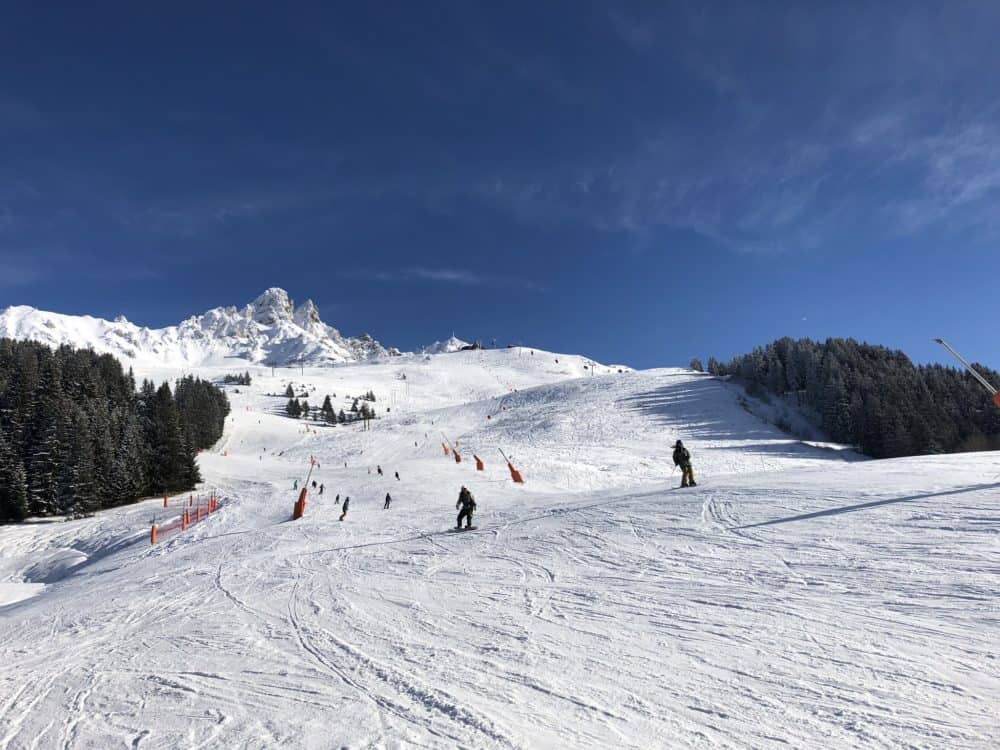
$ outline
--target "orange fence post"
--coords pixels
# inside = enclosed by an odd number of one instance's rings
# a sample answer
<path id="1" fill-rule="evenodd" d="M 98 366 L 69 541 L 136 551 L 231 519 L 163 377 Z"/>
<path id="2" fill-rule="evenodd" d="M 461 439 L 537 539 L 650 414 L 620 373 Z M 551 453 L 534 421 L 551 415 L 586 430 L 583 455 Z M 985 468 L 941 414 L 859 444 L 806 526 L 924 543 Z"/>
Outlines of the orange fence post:
<path id="1" fill-rule="evenodd" d="M 202 509 L 200 505 L 199 505 L 197 506 L 196 507 L 196 522 L 200 522 L 202 520 L 201 515 L 202 517 Z"/>
<path id="2" fill-rule="evenodd" d="M 477 456 L 474 453 L 473 456 L 476 462 L 476 468 L 479 472 L 484 470 L 484 464 L 482 460 Z"/>
<path id="3" fill-rule="evenodd" d="M 193 495 L 192 495 L 190 496 L 189 497 L 189 506 L 193 506 Z"/>
<path id="4" fill-rule="evenodd" d="M 307 488 L 303 487 L 300 492 L 299 498 L 295 503 L 293 509 L 293 520 L 297 520 L 303 517 L 306 503 L 307 492 Z"/>
<path id="5" fill-rule="evenodd" d="M 182 512 L 181 521 L 181 527 L 182 531 L 187 529 L 188 521 L 188 513 L 186 509 Z"/>
<path id="6" fill-rule="evenodd" d="M 153 546 L 157 543 L 157 526 L 155 522 L 151 526 L 150 541 Z"/>
<path id="7" fill-rule="evenodd" d="M 164 508 L 168 507 L 168 499 L 167 495 L 164 495 L 163 502 L 163 506 Z"/>

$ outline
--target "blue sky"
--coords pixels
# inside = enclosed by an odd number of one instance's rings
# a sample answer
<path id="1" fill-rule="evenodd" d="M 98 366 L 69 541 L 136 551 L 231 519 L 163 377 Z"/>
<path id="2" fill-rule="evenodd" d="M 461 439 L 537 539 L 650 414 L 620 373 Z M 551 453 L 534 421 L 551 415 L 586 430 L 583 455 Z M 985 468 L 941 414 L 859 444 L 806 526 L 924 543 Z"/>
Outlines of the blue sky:
<path id="1" fill-rule="evenodd" d="M 66 313 L 126 317 L 143 325 L 162 326 L 217 305 L 243 305 L 269 286 L 284 286 L 296 301 L 313 298 L 326 321 L 350 335 L 367 331 L 388 345 L 408 349 L 448 335 L 529 344 L 643 367 L 686 363 L 692 355 L 725 358 L 781 336 L 849 336 L 901 348 L 918 361 L 943 358 L 929 339 L 942 335 L 971 358 L 1000 366 L 995 330 L 1000 259 L 999 5 L 995 3 L 679 3 L 455 2 L 155 4 L 8 3 L 0 29 L 0 307 L 19 303 Z"/>

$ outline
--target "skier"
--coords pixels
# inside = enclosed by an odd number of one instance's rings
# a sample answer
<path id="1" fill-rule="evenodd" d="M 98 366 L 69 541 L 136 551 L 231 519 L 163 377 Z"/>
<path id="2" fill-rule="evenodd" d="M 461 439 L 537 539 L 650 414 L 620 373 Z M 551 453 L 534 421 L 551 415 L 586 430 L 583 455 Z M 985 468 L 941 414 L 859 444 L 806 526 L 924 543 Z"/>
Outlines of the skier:
<path id="1" fill-rule="evenodd" d="M 317 484 L 316 480 L 313 480 L 312 483 L 312 488 L 315 489 L 317 488 Z"/>
<path id="2" fill-rule="evenodd" d="M 349 508 L 349 504 L 350 498 L 346 495 L 342 507 L 342 513 L 338 520 L 343 521 L 347 514 Z"/>
<path id="3" fill-rule="evenodd" d="M 456 509 L 461 508 L 457 518 L 456 530 L 462 528 L 462 520 L 466 518 L 466 529 L 472 528 L 473 513 L 476 509 L 476 503 L 472 494 L 467 487 L 462 486 L 460 492 L 458 500 L 456 504 Z"/>
<path id="4" fill-rule="evenodd" d="M 680 487 L 697 486 L 695 480 L 689 451 L 683 445 L 682 441 L 678 439 L 676 442 L 673 453 L 673 460 L 675 465 L 680 467 L 682 471 L 682 483 Z"/>
<path id="5" fill-rule="evenodd" d="M 400 479 L 398 471 L 396 471 L 395 474 L 395 478 L 396 478 L 398 482 Z"/>
<path id="6" fill-rule="evenodd" d="M 293 490 L 297 490 L 298 488 L 298 481 L 296 478 L 293 483 Z"/>
<path id="7" fill-rule="evenodd" d="M 379 465 L 377 465 L 377 472 L 379 476 L 383 476 L 383 472 L 381 466 Z"/>
<path id="8" fill-rule="evenodd" d="M 388 492 L 385 497 L 384 509 L 388 509 L 390 508 L 391 500 L 391 496 Z"/>
<path id="9" fill-rule="evenodd" d="M 320 484 L 319 489 L 319 495 L 322 495 L 324 491 L 324 485 L 322 484 Z"/>

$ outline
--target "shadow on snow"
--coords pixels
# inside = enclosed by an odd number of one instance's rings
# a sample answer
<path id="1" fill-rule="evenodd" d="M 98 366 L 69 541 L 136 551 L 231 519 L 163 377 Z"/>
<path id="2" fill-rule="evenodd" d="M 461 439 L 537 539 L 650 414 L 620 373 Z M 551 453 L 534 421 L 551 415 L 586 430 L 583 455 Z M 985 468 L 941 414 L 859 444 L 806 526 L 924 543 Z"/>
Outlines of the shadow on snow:
<path id="1" fill-rule="evenodd" d="M 965 488 L 932 493 L 920 494 L 896 498 L 892 498 L 819 511 L 730 528 L 730 530 L 740 530 L 787 523 L 843 514 L 887 505 L 918 500 L 1000 488 L 1000 483 L 989 483 Z"/>

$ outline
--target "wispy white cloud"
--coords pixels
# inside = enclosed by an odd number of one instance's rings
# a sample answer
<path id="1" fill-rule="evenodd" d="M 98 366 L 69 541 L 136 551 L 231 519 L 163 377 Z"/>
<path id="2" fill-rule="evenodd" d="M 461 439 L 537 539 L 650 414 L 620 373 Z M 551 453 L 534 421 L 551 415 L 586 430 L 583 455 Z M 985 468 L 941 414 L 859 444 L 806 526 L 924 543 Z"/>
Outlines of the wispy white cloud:
<path id="1" fill-rule="evenodd" d="M 427 281 L 437 283 L 467 286 L 500 287 L 519 288 L 527 290 L 542 290 L 542 286 L 532 280 L 489 273 L 479 273 L 457 268 L 442 268 L 412 267 L 389 272 L 359 269 L 345 270 L 341 275 L 348 278 L 386 283 L 397 283 Z"/>

